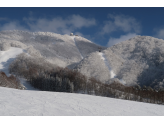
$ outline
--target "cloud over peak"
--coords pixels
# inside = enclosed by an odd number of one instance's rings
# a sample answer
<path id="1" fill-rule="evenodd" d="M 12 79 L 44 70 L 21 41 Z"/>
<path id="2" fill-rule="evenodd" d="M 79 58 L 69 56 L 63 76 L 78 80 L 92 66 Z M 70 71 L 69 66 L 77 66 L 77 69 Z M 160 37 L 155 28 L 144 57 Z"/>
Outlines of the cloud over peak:
<path id="1" fill-rule="evenodd" d="M 123 41 L 125 41 L 136 36 L 138 34 L 134 33 L 129 33 L 125 35 L 121 35 L 120 38 L 112 38 L 112 36 L 109 40 L 108 45 L 107 43 L 108 47 L 110 47 L 114 45 Z"/>
<path id="2" fill-rule="evenodd" d="M 26 25 L 22 25 L 19 20 L 13 20 L 7 21 L 2 25 L 0 25 L 1 30 L 20 30 L 37 31 L 45 31 L 58 33 L 63 34 L 68 34 L 82 28 L 88 28 L 92 26 L 96 25 L 96 20 L 93 18 L 86 18 L 79 15 L 71 15 L 65 18 L 61 17 L 55 17 L 50 19 L 44 18 L 35 18 L 31 13 L 29 17 L 25 17 L 24 16 L 23 21 Z M 2 20 L 5 20 L 5 18 L 0 18 L 0 22 Z"/>
<path id="3" fill-rule="evenodd" d="M 47 31 L 59 33 L 64 34 L 68 33 L 73 32 L 77 29 L 80 29 L 84 27 L 88 27 L 96 25 L 96 20 L 93 18 L 85 18 L 79 15 L 72 15 L 66 18 L 59 17 L 55 17 L 51 19 L 42 18 L 38 19 L 32 17 L 26 18 L 24 18 L 24 20 L 30 28 L 31 31 Z"/>
<path id="4" fill-rule="evenodd" d="M 125 15 L 117 15 L 109 14 L 108 16 L 109 20 L 105 22 L 105 23 L 102 29 L 102 33 L 100 34 L 108 34 L 115 31 L 122 31 L 127 33 L 128 32 L 140 33 L 141 31 L 141 26 L 139 22 L 133 17 Z"/>

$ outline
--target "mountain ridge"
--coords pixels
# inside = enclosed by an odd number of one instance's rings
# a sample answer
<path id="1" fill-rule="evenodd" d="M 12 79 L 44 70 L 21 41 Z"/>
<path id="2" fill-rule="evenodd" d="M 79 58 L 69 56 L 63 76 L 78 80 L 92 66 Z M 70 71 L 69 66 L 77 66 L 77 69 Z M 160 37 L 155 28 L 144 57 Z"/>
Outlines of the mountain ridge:
<path id="1" fill-rule="evenodd" d="M 88 54 L 97 50 L 98 50 L 98 47 L 102 47 L 100 48 L 104 49 L 106 48 L 93 43 L 90 41 L 80 36 L 76 36 L 62 35 L 50 32 L 34 32 L 20 31 L 16 30 L 14 31 L 1 31 L 0 34 L 0 41 L 3 42 L 9 42 L 16 41 L 32 47 L 31 50 L 36 50 L 37 53 L 38 51 L 38 56 L 42 56 L 46 58 L 49 62 L 57 64 L 62 67 L 65 67 L 78 62 L 81 60 L 81 55 L 85 57 Z M 75 43 L 73 39 L 77 40 L 76 41 L 76 45 Z M 85 49 L 85 51 L 82 50 Z M 78 52 L 80 51 L 81 53 Z"/>

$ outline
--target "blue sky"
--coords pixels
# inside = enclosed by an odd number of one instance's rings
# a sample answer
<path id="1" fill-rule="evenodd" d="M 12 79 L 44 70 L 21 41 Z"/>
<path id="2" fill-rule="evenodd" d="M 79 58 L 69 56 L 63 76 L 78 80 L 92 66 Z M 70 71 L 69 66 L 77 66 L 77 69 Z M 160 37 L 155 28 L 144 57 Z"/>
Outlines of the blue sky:
<path id="1" fill-rule="evenodd" d="M 83 8 L 77 7 L 40 7 L 34 8 L 30 7 L 26 8 L 10 8 L 0 7 L 0 31 L 5 30 L 13 30 L 40 31 L 44 31 L 53 32 L 61 34 L 68 34 L 72 33 L 80 35 L 100 45 L 109 47 L 117 43 L 128 39 L 133 37 L 137 35 L 152 36 L 157 38 L 164 39 L 164 8 L 159 8 L 161 7 L 156 8 L 148 7 L 146 8 L 136 7 L 81 7 Z"/>

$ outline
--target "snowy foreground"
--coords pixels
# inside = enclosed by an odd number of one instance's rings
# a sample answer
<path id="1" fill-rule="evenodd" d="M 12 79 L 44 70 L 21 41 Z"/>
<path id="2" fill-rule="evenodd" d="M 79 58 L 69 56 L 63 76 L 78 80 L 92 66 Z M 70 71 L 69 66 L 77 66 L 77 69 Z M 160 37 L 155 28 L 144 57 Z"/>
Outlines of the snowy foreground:
<path id="1" fill-rule="evenodd" d="M 164 106 L 162 105 L 143 103 L 132 101 L 123 100 L 110 98 L 94 96 L 80 94 L 64 93 L 52 92 L 36 91 L 20 90 L 1 87 L 0 88 L 0 115 L 7 116 L 18 115 L 16 116 L 24 115 L 24 116 L 28 115 L 32 116 L 33 115 L 43 115 L 52 116 L 59 115 L 57 116 L 65 115 L 65 116 L 69 115 L 73 115 L 73 116 L 77 115 L 81 116 L 82 115 L 88 116 L 89 115 L 98 115 L 96 116 L 105 115 L 110 116 L 110 115 L 114 116 L 117 115 L 121 116 L 122 115 L 124 116 L 129 115 L 127 116 L 134 115 L 142 116 L 149 115 L 164 115 Z"/>

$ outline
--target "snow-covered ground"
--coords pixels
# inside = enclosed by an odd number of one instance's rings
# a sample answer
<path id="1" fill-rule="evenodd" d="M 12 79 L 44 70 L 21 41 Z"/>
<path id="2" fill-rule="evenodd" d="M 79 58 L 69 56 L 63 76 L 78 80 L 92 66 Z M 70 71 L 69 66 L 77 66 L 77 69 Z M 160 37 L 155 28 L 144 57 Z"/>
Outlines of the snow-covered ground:
<path id="1" fill-rule="evenodd" d="M 59 116 L 64 115 L 66 116 L 71 115 L 75 116 L 76 115 L 81 116 L 85 115 L 86 116 L 92 115 L 92 116 L 96 115 L 97 116 L 104 115 L 111 116 L 109 115 L 116 116 L 127 116 L 125 115 L 132 116 L 130 115 L 134 116 L 136 115 L 141 116 L 150 115 L 148 116 L 155 115 L 164 115 L 164 106 L 162 105 L 144 103 L 132 101 L 123 100 L 104 97 L 94 96 L 81 94 L 63 93 L 54 92 L 36 91 L 20 90 L 1 87 L 0 88 L 0 116 L 6 116 L 21 115 L 25 116 L 40 115 L 54 116 L 57 115 Z"/>

